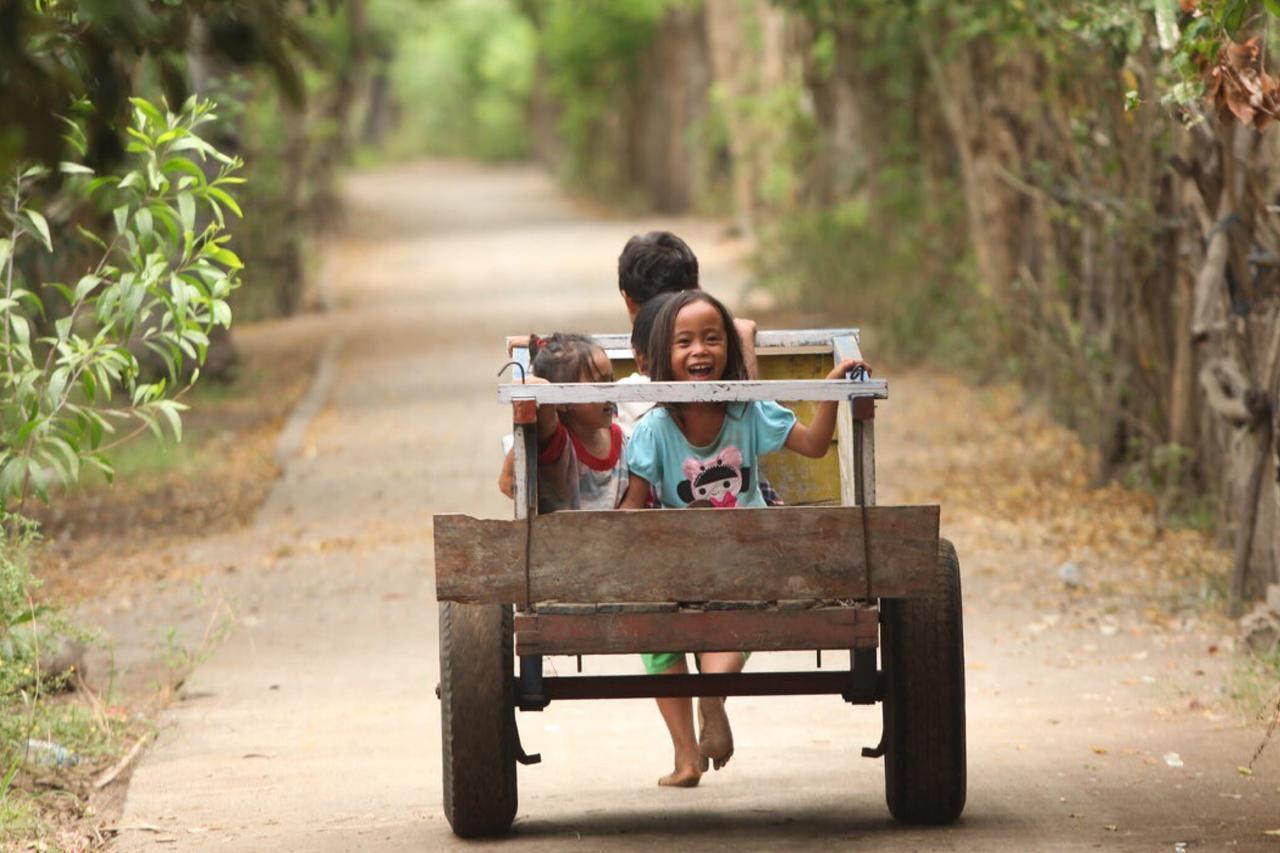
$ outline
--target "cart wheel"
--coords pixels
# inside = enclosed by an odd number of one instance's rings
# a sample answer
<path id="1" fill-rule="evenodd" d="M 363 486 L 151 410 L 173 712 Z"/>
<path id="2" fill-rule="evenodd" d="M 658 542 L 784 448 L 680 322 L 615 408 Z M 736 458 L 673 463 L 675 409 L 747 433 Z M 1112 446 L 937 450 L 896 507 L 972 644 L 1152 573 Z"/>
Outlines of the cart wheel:
<path id="1" fill-rule="evenodd" d="M 440 684 L 444 812 L 455 834 L 462 837 L 500 835 L 508 832 L 517 811 L 516 734 L 514 714 L 513 623 L 511 607 L 503 605 L 471 605 L 442 602 L 439 609 L 440 641 Z"/>
<path id="2" fill-rule="evenodd" d="M 953 544 L 940 539 L 934 589 L 925 597 L 883 601 L 882 652 L 886 683 L 884 703 L 886 799 L 890 811 L 897 820 L 915 824 L 943 824 L 955 821 L 963 810 L 966 798 L 965 706 L 963 632 L 959 564 Z"/>

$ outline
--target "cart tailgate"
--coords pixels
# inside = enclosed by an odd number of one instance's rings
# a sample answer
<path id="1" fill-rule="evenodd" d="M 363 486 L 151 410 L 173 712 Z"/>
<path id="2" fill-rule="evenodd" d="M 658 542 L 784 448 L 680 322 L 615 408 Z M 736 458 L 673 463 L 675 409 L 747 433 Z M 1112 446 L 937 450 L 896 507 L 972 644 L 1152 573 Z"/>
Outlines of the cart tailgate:
<path id="1" fill-rule="evenodd" d="M 936 506 L 893 507 L 781 507 L 725 511 L 713 509 L 611 511 L 568 511 L 533 517 L 529 529 L 523 520 L 478 519 L 458 514 L 439 514 L 434 519 L 435 569 L 438 600 L 471 603 L 517 603 L 554 600 L 582 602 L 756 600 L 904 597 L 926 594 L 931 590 L 937 561 L 940 509 Z M 870 548 L 864 548 L 862 512 L 866 512 Z"/>

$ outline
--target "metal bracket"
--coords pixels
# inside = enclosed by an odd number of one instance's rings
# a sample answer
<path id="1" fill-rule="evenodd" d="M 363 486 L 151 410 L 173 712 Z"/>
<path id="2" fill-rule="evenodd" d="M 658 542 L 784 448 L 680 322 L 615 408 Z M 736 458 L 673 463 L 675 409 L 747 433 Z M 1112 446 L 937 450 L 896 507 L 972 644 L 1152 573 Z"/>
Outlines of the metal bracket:
<path id="1" fill-rule="evenodd" d="M 516 761 L 520 764 L 527 766 L 533 765 L 541 763 L 542 758 L 540 753 L 529 754 L 525 750 L 521 741 L 519 729 L 515 721 L 514 714 L 511 714 L 510 723 L 512 727 L 515 744 L 516 754 Z"/>
<path id="2" fill-rule="evenodd" d="M 519 676 L 517 686 L 517 697 L 516 705 L 523 711 L 542 711 L 551 701 L 546 697 L 543 680 L 542 655 L 528 655 L 519 657 L 520 665 Z"/>
<path id="3" fill-rule="evenodd" d="M 851 650 L 851 669 L 847 690 L 842 694 L 845 701 L 850 702 L 866 701 L 862 697 L 877 694 L 878 680 L 878 675 L 876 663 L 876 648 L 858 648 Z"/>

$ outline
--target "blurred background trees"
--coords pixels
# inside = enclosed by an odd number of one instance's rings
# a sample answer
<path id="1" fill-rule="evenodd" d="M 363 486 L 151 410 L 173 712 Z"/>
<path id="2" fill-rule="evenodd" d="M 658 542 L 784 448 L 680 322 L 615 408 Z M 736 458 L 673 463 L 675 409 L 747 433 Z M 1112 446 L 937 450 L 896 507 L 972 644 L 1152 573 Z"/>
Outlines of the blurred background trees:
<path id="1" fill-rule="evenodd" d="M 1097 450 L 1097 481 L 1122 477 L 1157 494 L 1162 522 L 1215 529 L 1237 549 L 1230 596 L 1234 609 L 1277 581 L 1276 404 L 1280 383 L 1276 145 L 1276 82 L 1268 72 L 1277 4 L 1252 0 L 1027 0 L 1005 4 L 927 0 L 901 4 L 840 0 L 649 0 L 631 3 L 523 0 L 505 8 L 534 27 L 527 133 L 537 154 L 573 188 L 619 204 L 669 213 L 708 212 L 729 217 L 754 240 L 758 283 L 793 308 L 861 323 L 875 339 L 873 351 L 1019 380 Z M 456 13 L 475 4 L 444 3 Z"/>
<path id="2" fill-rule="evenodd" d="M 1276 405 L 1280 382 L 1276 154 L 1272 0 L 1048 0 L 882 3 L 869 0 L 137 0 L 0 0 L 0 168 L 22 159 L 64 160 L 58 115 L 83 102 L 90 166 L 120 158 L 130 94 L 180 102 L 191 91 L 214 98 L 224 119 L 211 142 L 245 161 L 244 220 L 232 225 L 246 283 L 231 299 L 239 318 L 288 314 L 311 306 L 316 235 L 340 214 L 333 183 L 343 163 L 422 155 L 541 160 L 572 189 L 633 210 L 724 215 L 754 241 L 757 282 L 790 308 L 865 325 L 877 351 L 1022 381 L 1097 450 L 1099 480 L 1122 476 L 1157 493 L 1163 521 L 1214 528 L 1237 547 L 1236 601 L 1276 583 Z"/>

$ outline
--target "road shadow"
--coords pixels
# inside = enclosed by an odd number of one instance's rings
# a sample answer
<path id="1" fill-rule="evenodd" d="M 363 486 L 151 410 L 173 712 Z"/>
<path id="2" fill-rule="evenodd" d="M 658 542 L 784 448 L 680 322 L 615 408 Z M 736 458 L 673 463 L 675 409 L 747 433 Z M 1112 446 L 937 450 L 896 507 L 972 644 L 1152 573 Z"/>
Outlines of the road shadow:
<path id="1" fill-rule="evenodd" d="M 621 808 L 610 813 L 586 814 L 568 821 L 537 819 L 518 820 L 513 828 L 510 841 L 556 840 L 562 842 L 590 839 L 594 843 L 616 842 L 631 845 L 668 844 L 679 838 L 681 846 L 719 846 L 730 842 L 755 849 L 793 848 L 798 845 L 860 842 L 874 843 L 878 850 L 888 843 L 923 849 L 949 848 L 956 839 L 973 833 L 983 835 L 1019 822 L 1014 816 L 988 813 L 962 817 L 957 823 L 942 827 L 916 827 L 896 823 L 886 813 L 842 814 L 830 807 L 799 809 L 745 809 L 720 808 L 677 812 L 660 809 Z"/>

